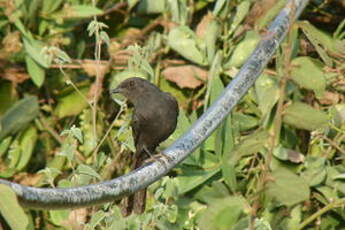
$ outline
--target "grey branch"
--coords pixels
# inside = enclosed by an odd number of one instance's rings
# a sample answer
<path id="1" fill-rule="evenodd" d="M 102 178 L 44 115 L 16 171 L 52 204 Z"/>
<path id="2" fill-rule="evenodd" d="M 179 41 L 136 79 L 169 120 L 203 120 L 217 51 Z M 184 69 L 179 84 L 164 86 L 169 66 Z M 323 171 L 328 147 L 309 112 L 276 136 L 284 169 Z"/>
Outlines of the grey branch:
<path id="1" fill-rule="evenodd" d="M 51 209 L 78 207 L 104 203 L 116 200 L 122 197 L 146 187 L 159 179 L 165 175 L 174 167 L 182 161 L 198 147 L 217 127 L 221 123 L 252 85 L 261 73 L 276 50 L 282 40 L 286 35 L 289 28 L 298 17 L 307 4 L 308 0 L 290 0 L 271 24 L 266 34 L 236 76 L 226 88 L 222 94 L 217 100 L 193 125 L 189 130 L 169 147 L 162 152 L 169 156 L 172 160 L 166 161 L 164 165 L 161 161 L 157 161 L 144 166 L 130 173 L 109 181 L 90 185 L 71 188 L 37 188 L 26 186 L 0 179 L 0 183 L 10 186 L 17 194 L 22 204 L 29 207 Z"/>

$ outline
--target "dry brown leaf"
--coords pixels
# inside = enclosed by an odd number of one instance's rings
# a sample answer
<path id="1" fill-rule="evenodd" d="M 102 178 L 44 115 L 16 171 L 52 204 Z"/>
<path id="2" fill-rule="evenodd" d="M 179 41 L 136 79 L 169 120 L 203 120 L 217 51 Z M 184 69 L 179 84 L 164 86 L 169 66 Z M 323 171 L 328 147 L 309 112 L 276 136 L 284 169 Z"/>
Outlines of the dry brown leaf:
<path id="1" fill-rule="evenodd" d="M 277 0 L 262 0 L 258 1 L 255 1 L 255 3 L 251 9 L 246 19 L 246 24 L 254 25 L 260 18 L 276 4 Z"/>
<path id="2" fill-rule="evenodd" d="M 23 185 L 30 186 L 34 186 L 38 184 L 41 180 L 43 176 L 42 174 L 32 174 L 24 173 L 20 173 L 16 175 L 15 174 L 14 180 L 19 183 Z"/>
<path id="3" fill-rule="evenodd" d="M 162 73 L 162 74 L 166 79 L 175 83 L 181 88 L 191 88 L 193 89 L 198 87 L 202 85 L 204 81 L 206 81 L 208 75 L 207 71 L 203 69 L 193 65 L 183 65 L 185 66 L 170 67 L 166 68 Z"/>
<path id="4" fill-rule="evenodd" d="M 24 69 L 20 67 L 10 67 L 5 69 L 3 75 L 2 73 L 3 78 L 9 80 L 14 83 L 21 83 L 30 78 L 30 77 L 25 71 L 24 73 Z"/>
<path id="5" fill-rule="evenodd" d="M 78 208 L 80 209 L 76 209 L 70 212 L 68 219 L 63 222 L 63 225 L 69 228 L 70 229 L 79 230 L 83 230 L 87 221 L 88 212 L 87 208 Z"/>
<path id="6" fill-rule="evenodd" d="M 21 39 L 19 31 L 14 31 L 16 32 L 9 33 L 6 35 L 2 41 L 3 47 L 4 47 L 4 51 L 9 54 L 12 55 L 18 52 L 22 49 L 22 44 L 20 40 Z"/>
<path id="7" fill-rule="evenodd" d="M 81 64 L 82 67 L 89 77 L 90 76 L 96 76 L 97 74 L 97 68 L 96 70 L 97 65 L 97 61 L 91 60 L 84 60 Z M 101 76 L 105 76 L 104 75 L 109 72 L 109 65 L 107 64 L 101 64 L 99 65 L 98 66 L 99 75 Z"/>
<path id="8" fill-rule="evenodd" d="M 338 103 L 340 98 L 340 95 L 336 93 L 326 91 L 322 97 L 322 98 L 319 99 L 319 102 L 324 105 L 334 105 Z"/>
<path id="9" fill-rule="evenodd" d="M 289 160 L 294 163 L 300 163 L 304 162 L 304 157 L 305 159 L 304 155 L 296 151 L 290 150 L 286 153 L 288 153 L 288 160 Z"/>
<path id="10" fill-rule="evenodd" d="M 196 28 L 196 35 L 200 38 L 204 38 L 206 29 L 208 24 L 209 24 L 213 17 L 214 16 L 210 13 L 207 14 L 203 17 L 199 23 Z"/>

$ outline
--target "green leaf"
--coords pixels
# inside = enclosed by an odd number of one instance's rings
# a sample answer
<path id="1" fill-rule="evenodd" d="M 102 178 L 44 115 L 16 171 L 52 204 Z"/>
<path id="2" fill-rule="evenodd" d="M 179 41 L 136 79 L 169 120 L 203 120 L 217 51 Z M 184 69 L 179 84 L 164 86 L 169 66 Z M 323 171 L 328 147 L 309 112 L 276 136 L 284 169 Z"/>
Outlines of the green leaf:
<path id="1" fill-rule="evenodd" d="M 58 9 L 63 1 L 64 0 L 45 0 L 41 3 L 43 4 L 42 9 L 42 14 L 49 14 L 53 12 Z"/>
<path id="2" fill-rule="evenodd" d="M 50 217 L 49 220 L 52 221 L 53 224 L 59 226 L 64 226 L 66 223 L 68 219 L 71 212 L 70 210 L 50 210 L 49 213 Z"/>
<path id="3" fill-rule="evenodd" d="M 281 160 L 285 161 L 289 161 L 295 163 L 299 163 L 304 162 L 304 156 L 302 153 L 295 151 L 294 150 L 285 148 L 280 145 L 274 149 L 273 154 L 275 157 Z"/>
<path id="4" fill-rule="evenodd" d="M 257 32 L 253 31 L 248 31 L 245 36 L 243 40 L 238 44 L 237 45 L 232 54 L 228 62 L 225 63 L 224 68 L 229 69 L 227 68 L 236 67 L 240 67 L 246 61 L 249 56 L 253 51 L 258 43 L 261 37 L 260 36 Z"/>
<path id="5" fill-rule="evenodd" d="M 198 219 L 198 224 L 201 230 L 210 230 L 208 229 L 217 230 L 227 230 L 231 229 L 237 222 L 242 214 L 247 211 L 246 208 L 246 202 L 243 197 L 239 196 L 233 196 L 225 198 L 216 200 L 202 213 Z"/>
<path id="6" fill-rule="evenodd" d="M 205 39 L 206 49 L 207 53 L 208 63 L 212 63 L 215 55 L 217 51 L 216 43 L 218 38 L 219 38 L 219 34 L 221 30 L 221 26 L 220 25 L 216 19 L 212 19 L 212 21 L 208 23 L 206 28 L 205 35 Z"/>
<path id="7" fill-rule="evenodd" d="M 309 156 L 306 160 L 305 165 L 306 169 L 302 172 L 301 176 L 308 182 L 309 186 L 315 186 L 319 185 L 325 180 L 326 176 L 326 160 L 323 158 L 317 157 L 319 158 Z"/>
<path id="8" fill-rule="evenodd" d="M 259 119 L 252 116 L 241 113 L 234 112 L 233 115 L 233 123 L 238 125 L 241 132 L 242 131 L 246 131 L 255 127 L 259 125 Z"/>
<path id="9" fill-rule="evenodd" d="M 37 128 L 36 130 L 35 126 L 30 126 L 30 127 L 26 129 L 23 133 L 20 138 L 20 143 L 19 143 L 21 151 L 21 155 L 18 163 L 16 167 L 16 169 L 20 171 L 21 170 L 27 165 L 31 157 L 38 137 L 37 132 Z"/>
<path id="10" fill-rule="evenodd" d="M 51 64 L 48 59 L 44 58 L 44 55 L 42 55 L 42 50 L 44 46 L 42 43 L 33 39 L 29 39 L 25 38 L 23 39 L 24 43 L 24 46 L 26 51 L 30 57 L 40 65 L 45 68 L 48 68 L 50 65 Z"/>
<path id="11" fill-rule="evenodd" d="M 297 57 L 291 61 L 293 67 L 291 73 L 291 77 L 301 88 L 309 89 L 314 91 L 317 97 L 321 97 L 325 91 L 326 85 L 326 80 L 323 71 L 323 65 L 318 60 L 308 57 Z"/>
<path id="12" fill-rule="evenodd" d="M 18 97 L 17 93 L 14 94 L 13 91 L 13 86 L 11 82 L 7 81 L 1 81 L 0 86 L 0 102 L 1 100 L 0 107 L 0 116 L 8 109 L 14 104 Z"/>
<path id="13" fill-rule="evenodd" d="M 249 10 L 251 5 L 251 1 L 247 0 L 240 2 L 238 6 L 237 5 L 236 13 L 230 26 L 230 29 L 227 35 L 228 36 L 232 35 L 234 31 L 238 28 L 241 22 L 247 17 L 248 13 Z"/>
<path id="14" fill-rule="evenodd" d="M 300 129 L 304 129 L 312 131 L 313 130 L 325 127 L 328 123 L 328 119 L 327 115 L 323 112 L 312 107 L 304 103 L 296 102 L 287 107 L 284 113 L 283 121 L 288 124 Z"/>
<path id="15" fill-rule="evenodd" d="M 179 191 L 178 191 L 180 195 L 181 195 L 193 189 L 202 184 L 217 173 L 219 171 L 218 167 L 217 169 L 207 170 L 201 170 L 187 169 L 178 177 Z"/>
<path id="16" fill-rule="evenodd" d="M 166 9 L 166 0 L 141 0 L 138 5 L 137 8 L 138 13 L 145 14 L 154 14 L 163 13 Z"/>
<path id="17" fill-rule="evenodd" d="M 235 166 L 232 161 L 222 161 L 224 162 L 222 165 L 222 174 L 225 182 L 229 187 L 231 190 L 231 191 L 235 192 L 237 189 L 237 184 L 236 175 Z"/>
<path id="18" fill-rule="evenodd" d="M 76 171 L 79 174 L 86 175 L 97 178 L 97 179 L 101 180 L 102 178 L 100 176 L 94 169 L 87 165 L 83 164 L 82 164 L 80 165 L 79 165 Z"/>
<path id="19" fill-rule="evenodd" d="M 74 91 L 73 92 L 65 96 L 64 96 L 58 100 L 58 104 L 55 110 L 55 114 L 60 118 L 66 117 L 67 116 L 71 116 L 79 114 L 87 105 L 88 104 L 84 97 L 81 96 L 78 92 Z M 88 91 L 89 87 L 84 87 L 78 90 L 85 96 Z"/>
<path id="20" fill-rule="evenodd" d="M 237 161 L 237 160 L 244 156 L 250 155 L 254 153 L 258 152 L 264 147 L 266 142 L 267 142 L 269 136 L 267 132 L 265 131 L 260 131 L 247 136 L 242 140 L 235 146 L 233 151 L 232 156 L 229 160 L 233 161 L 235 165 Z"/>
<path id="21" fill-rule="evenodd" d="M 12 230 L 25 230 L 29 223 L 28 218 L 24 211 L 19 204 L 15 193 L 11 188 L 5 185 L 1 184 L 0 185 L 0 212 L 3 217 Z"/>
<path id="22" fill-rule="evenodd" d="M 19 161 L 20 157 L 21 151 L 19 144 L 19 142 L 16 138 L 11 144 L 10 148 L 8 152 L 7 157 L 9 159 L 8 168 L 10 169 L 14 169 Z"/>
<path id="23" fill-rule="evenodd" d="M 313 45 L 320 56 L 323 60 L 328 66 L 332 66 L 333 60 L 328 56 L 327 51 L 336 54 L 341 55 L 341 49 L 340 49 L 336 46 L 337 40 L 332 38 L 330 35 L 325 32 L 318 29 L 311 24 L 307 21 L 303 21 L 298 23 L 304 33 L 309 40 Z"/>
<path id="24" fill-rule="evenodd" d="M 92 217 L 89 223 L 89 227 L 91 227 L 88 229 L 96 229 L 97 225 L 99 225 L 103 219 L 107 216 L 105 212 L 101 210 L 98 211 L 92 215 Z"/>
<path id="25" fill-rule="evenodd" d="M 185 26 L 179 26 L 171 30 L 168 36 L 168 43 L 170 47 L 182 56 L 187 59 L 191 61 L 200 65 L 206 65 L 207 63 L 206 57 L 205 46 L 200 40 L 197 40 L 197 38 L 193 31 L 189 28 Z"/>
<path id="26" fill-rule="evenodd" d="M 310 190 L 307 182 L 303 179 L 292 172 L 291 171 L 281 167 L 280 166 L 277 170 L 273 171 L 272 175 L 272 181 L 268 183 L 267 194 L 276 200 L 284 205 L 289 206 L 299 203 L 305 200 L 309 199 L 310 194 Z"/>
<path id="27" fill-rule="evenodd" d="M 276 2 L 275 3 L 275 4 L 266 10 L 264 15 L 257 19 L 255 24 L 256 24 L 258 29 L 260 30 L 262 29 L 270 23 L 279 13 L 286 4 L 287 2 L 287 0 L 280 0 Z"/>
<path id="28" fill-rule="evenodd" d="M 218 75 L 220 74 L 216 74 L 216 76 L 213 76 L 211 80 L 209 82 L 207 92 L 205 98 L 205 104 L 207 104 L 211 105 L 219 96 L 222 92 L 224 88 L 224 86 L 220 77 Z M 216 129 L 216 131 L 211 134 L 206 140 L 204 144 L 203 149 L 207 151 L 216 151 L 220 155 L 222 150 L 221 143 L 217 143 L 217 132 L 221 131 L 222 130 L 222 126 Z M 214 73 L 218 73 L 220 72 L 216 72 Z"/>
<path id="29" fill-rule="evenodd" d="M 1 117 L 0 122 L 0 141 L 7 135 L 12 135 L 16 133 L 20 130 L 26 127 L 28 123 L 29 123 L 38 115 L 39 111 L 39 107 L 37 97 L 33 96 L 29 96 L 17 102 Z"/>
<path id="30" fill-rule="evenodd" d="M 32 80 L 35 84 L 36 86 L 41 87 L 44 81 L 45 77 L 45 70 L 33 60 L 30 56 L 26 56 L 25 59 L 26 61 L 26 65 L 30 76 Z"/>
<path id="31" fill-rule="evenodd" d="M 6 152 L 11 143 L 12 139 L 12 137 L 10 136 L 6 138 L 4 138 L 4 139 L 0 141 L 0 157 Z"/>
<path id="32" fill-rule="evenodd" d="M 73 125 L 70 130 L 71 134 L 76 138 L 77 138 L 80 143 L 83 143 L 83 136 L 82 131 L 78 128 L 74 126 L 76 125 Z"/>
<path id="33" fill-rule="evenodd" d="M 263 73 L 257 80 L 255 83 L 255 90 L 257 99 L 259 106 L 259 108 L 263 114 L 263 115 L 267 116 L 270 112 L 274 105 L 275 105 L 279 98 L 279 86 L 277 80 L 269 75 Z"/>
<path id="34" fill-rule="evenodd" d="M 84 18 L 98 15 L 103 14 L 103 10 L 100 9 L 96 7 L 88 5 L 76 5 L 69 7 L 66 13 L 67 17 L 72 18 Z"/>

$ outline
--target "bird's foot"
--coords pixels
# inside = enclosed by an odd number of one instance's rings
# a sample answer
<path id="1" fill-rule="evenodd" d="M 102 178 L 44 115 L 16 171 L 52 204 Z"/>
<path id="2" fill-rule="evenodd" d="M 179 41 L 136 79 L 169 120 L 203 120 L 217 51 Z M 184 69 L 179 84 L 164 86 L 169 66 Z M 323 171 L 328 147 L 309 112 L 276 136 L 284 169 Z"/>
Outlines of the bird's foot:
<path id="1" fill-rule="evenodd" d="M 157 161 L 158 161 L 164 165 L 166 164 L 166 161 L 171 162 L 172 160 L 172 158 L 160 152 L 154 155 L 150 154 L 149 154 L 150 156 L 151 157 L 146 160 L 145 159 L 145 163 L 151 163 Z M 163 160 L 164 159 L 166 160 Z"/>

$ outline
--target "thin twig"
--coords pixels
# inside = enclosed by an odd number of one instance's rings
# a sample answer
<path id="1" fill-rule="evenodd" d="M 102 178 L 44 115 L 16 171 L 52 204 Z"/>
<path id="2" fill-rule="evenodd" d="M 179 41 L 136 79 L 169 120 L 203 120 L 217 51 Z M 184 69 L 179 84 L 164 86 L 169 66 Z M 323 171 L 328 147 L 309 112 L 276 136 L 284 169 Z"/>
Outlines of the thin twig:
<path id="1" fill-rule="evenodd" d="M 122 107 L 121 105 L 120 110 L 117 114 L 112 123 L 105 134 L 102 139 L 98 144 L 95 149 L 93 154 L 96 155 L 100 147 L 106 138 L 109 134 L 115 124 L 115 123 L 119 117 L 122 112 L 123 112 L 125 107 L 123 105 Z"/>

